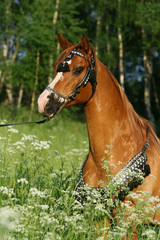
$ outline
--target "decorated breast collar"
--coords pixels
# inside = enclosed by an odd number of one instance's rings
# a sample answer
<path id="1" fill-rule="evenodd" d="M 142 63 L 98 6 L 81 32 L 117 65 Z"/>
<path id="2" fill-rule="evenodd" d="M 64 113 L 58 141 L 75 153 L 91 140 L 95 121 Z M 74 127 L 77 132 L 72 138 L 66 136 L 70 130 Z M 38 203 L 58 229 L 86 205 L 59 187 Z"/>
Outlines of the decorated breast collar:
<path id="1" fill-rule="evenodd" d="M 146 150 L 149 146 L 149 142 L 148 138 L 145 144 L 139 153 L 134 156 L 107 184 L 104 188 L 100 188 L 88 187 L 91 191 L 96 189 L 100 194 L 101 196 L 101 202 L 107 204 L 108 199 L 112 199 L 113 203 L 113 209 L 115 204 L 114 204 L 116 199 L 123 201 L 126 195 L 135 188 L 137 188 L 139 184 L 140 185 L 141 185 L 145 177 L 147 177 L 150 173 L 150 168 L 148 164 L 147 163 L 147 156 L 145 152 Z M 78 199 L 82 204 L 86 197 L 88 192 L 88 188 L 83 179 L 83 168 L 85 163 L 87 159 L 86 159 L 82 166 L 80 173 L 76 190 L 78 193 Z M 86 188 L 87 187 L 87 191 L 85 190 Z"/>

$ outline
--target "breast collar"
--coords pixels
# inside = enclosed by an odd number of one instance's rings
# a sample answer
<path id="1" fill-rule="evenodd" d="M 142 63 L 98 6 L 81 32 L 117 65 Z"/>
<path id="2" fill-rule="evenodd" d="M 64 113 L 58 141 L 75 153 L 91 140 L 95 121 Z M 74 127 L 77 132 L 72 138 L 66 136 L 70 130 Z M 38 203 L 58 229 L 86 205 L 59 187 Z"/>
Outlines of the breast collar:
<path id="1" fill-rule="evenodd" d="M 133 157 L 112 179 L 107 183 L 107 185 L 102 188 L 88 187 L 87 186 L 84 181 L 83 176 L 83 168 L 87 159 L 86 157 L 86 159 L 82 166 L 79 177 L 77 185 L 76 190 L 78 194 L 78 200 L 82 203 L 87 200 L 88 191 L 97 191 L 100 193 L 101 199 L 100 198 L 101 203 L 105 203 L 107 207 L 107 202 L 112 199 L 112 208 L 116 207 L 115 206 L 116 199 L 118 199 L 122 202 L 124 200 L 126 195 L 135 188 L 137 188 L 139 184 L 140 185 L 141 185 L 145 177 L 147 177 L 150 173 L 150 168 L 148 164 L 147 163 L 147 156 L 145 151 L 149 146 L 149 140 L 147 137 L 147 140 L 144 145 L 140 152 Z"/>

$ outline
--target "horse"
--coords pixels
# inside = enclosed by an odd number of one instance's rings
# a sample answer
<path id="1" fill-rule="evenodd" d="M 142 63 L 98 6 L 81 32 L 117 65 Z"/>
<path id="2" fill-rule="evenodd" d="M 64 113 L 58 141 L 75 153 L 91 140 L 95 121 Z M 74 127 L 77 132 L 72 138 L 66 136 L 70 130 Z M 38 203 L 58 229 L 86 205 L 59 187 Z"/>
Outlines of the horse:
<path id="1" fill-rule="evenodd" d="M 40 113 L 47 117 L 51 118 L 60 112 L 63 108 L 72 106 L 78 104 L 84 104 L 84 108 L 86 120 L 89 142 L 89 152 L 81 170 L 81 175 L 83 184 L 98 189 L 109 188 L 109 186 L 120 179 L 121 185 L 117 188 L 118 196 L 124 202 L 127 198 L 127 194 L 124 190 L 122 185 L 128 184 L 131 191 L 149 193 L 153 196 L 159 198 L 160 194 L 160 140 L 156 135 L 150 122 L 137 114 L 120 85 L 113 75 L 108 69 L 96 56 L 94 46 L 89 41 L 85 33 L 77 45 L 73 45 L 58 32 L 59 43 L 63 51 L 58 58 L 55 64 L 55 76 L 53 80 L 40 95 L 38 99 L 38 109 Z M 114 179 L 109 182 L 102 161 L 106 146 L 112 146 L 112 156 L 109 160 L 109 170 Z M 139 181 L 132 185 L 132 180 L 137 178 L 132 175 L 128 181 L 130 169 L 141 171 L 143 176 L 143 182 L 139 183 Z M 152 214 L 152 219 L 160 224 L 160 210 L 155 210 Z M 113 216 L 116 214 L 113 210 Z M 122 198 L 119 193 L 122 193 Z M 134 237 L 137 239 L 138 235 Z"/>

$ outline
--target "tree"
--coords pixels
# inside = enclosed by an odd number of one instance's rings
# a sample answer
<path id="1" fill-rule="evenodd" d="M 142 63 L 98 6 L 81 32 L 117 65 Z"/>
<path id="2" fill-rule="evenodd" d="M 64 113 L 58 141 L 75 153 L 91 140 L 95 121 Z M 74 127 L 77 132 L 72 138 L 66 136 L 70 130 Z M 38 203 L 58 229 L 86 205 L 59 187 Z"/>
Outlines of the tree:
<path id="1" fill-rule="evenodd" d="M 159 27 L 160 17 L 160 2 L 158 1 L 151 1 L 153 0 L 145 1 L 141 0 L 141 1 L 137 6 L 137 15 L 138 17 L 136 23 L 141 29 L 142 48 L 143 54 L 143 59 L 145 71 L 144 82 L 144 100 L 148 117 L 155 124 L 155 120 L 151 109 L 151 87 L 153 72 L 153 55 L 154 51 L 159 49 L 160 45 L 159 38 L 160 31 Z"/>
<path id="2" fill-rule="evenodd" d="M 0 86 L 1 92 L 3 87 L 5 87 L 8 98 L 9 103 L 12 105 L 14 104 L 13 94 L 12 77 L 12 67 L 14 64 L 16 60 L 18 52 L 20 40 L 19 32 L 20 26 L 17 19 L 18 18 L 19 10 L 16 3 L 14 1 L 10 0 L 5 0 L 2 4 L 2 1 L 0 6 L 1 10 L 1 31 L 2 29 L 1 36 L 1 55 L 2 57 L 0 61 L 0 75 L 1 77 L 0 82 Z"/>

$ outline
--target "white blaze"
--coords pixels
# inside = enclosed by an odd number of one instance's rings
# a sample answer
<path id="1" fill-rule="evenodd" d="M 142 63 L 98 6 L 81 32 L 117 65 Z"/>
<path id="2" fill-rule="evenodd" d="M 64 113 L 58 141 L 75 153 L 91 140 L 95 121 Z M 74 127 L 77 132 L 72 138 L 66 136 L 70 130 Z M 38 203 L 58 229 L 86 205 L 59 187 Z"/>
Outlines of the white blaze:
<path id="1" fill-rule="evenodd" d="M 38 109 L 40 113 L 43 113 L 44 111 L 44 109 L 48 101 L 48 97 L 49 93 L 48 90 L 44 90 L 41 94 L 38 99 Z M 63 80 L 64 76 L 63 77 L 63 72 L 58 72 L 56 76 L 53 80 L 48 86 L 52 89 L 54 89 L 55 86 L 58 82 Z M 59 98 L 60 103 L 61 102 L 64 102 L 64 99 L 63 98 Z M 73 62 L 70 60 L 66 62 L 69 64 L 69 65 Z M 54 95 L 55 98 L 58 98 L 58 94 L 57 96 L 55 95 Z"/>
<path id="2" fill-rule="evenodd" d="M 53 89 L 56 84 L 57 82 L 58 84 L 58 81 L 63 79 L 63 72 L 58 72 L 56 76 L 53 80 L 49 85 L 49 87 Z"/>
<path id="3" fill-rule="evenodd" d="M 44 90 L 41 94 L 38 99 L 38 109 L 40 113 L 43 113 L 44 111 L 44 109 L 48 101 L 48 97 L 49 93 L 48 90 Z M 58 81 L 62 80 L 63 78 L 63 72 L 58 72 L 56 76 L 53 80 L 48 86 L 52 89 L 54 89 L 54 87 Z"/>

